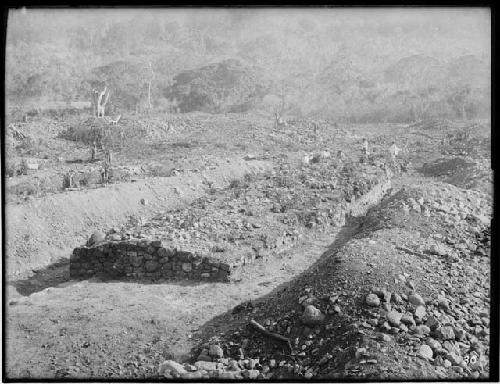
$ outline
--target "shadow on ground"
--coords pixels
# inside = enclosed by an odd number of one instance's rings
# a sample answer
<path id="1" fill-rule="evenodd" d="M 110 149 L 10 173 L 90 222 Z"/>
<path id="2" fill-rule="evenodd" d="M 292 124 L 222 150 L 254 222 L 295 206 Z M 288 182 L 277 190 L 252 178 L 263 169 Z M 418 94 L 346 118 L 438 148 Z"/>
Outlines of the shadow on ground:
<path id="1" fill-rule="evenodd" d="M 36 292 L 38 292 L 50 287 L 53 287 L 66 282 L 70 280 L 69 271 L 69 258 L 63 258 L 44 268 L 37 270 L 33 270 L 33 275 L 23 279 L 9 282 L 9 284 L 15 287 L 18 293 L 24 296 L 28 296 Z"/>
<path id="2" fill-rule="evenodd" d="M 258 307 L 259 303 L 263 303 L 272 298 L 278 298 L 282 295 L 287 293 L 287 287 L 300 286 L 302 281 L 306 281 L 311 279 L 311 275 L 314 275 L 322 266 L 324 262 L 334 256 L 342 246 L 343 246 L 359 232 L 361 227 L 361 221 L 357 218 L 351 218 L 341 230 L 337 234 L 333 242 L 314 264 L 304 271 L 290 280 L 281 284 L 265 295 L 251 302 L 254 307 Z M 209 340 L 210 338 L 219 336 L 227 331 L 245 327 L 250 321 L 246 318 L 239 315 L 238 306 L 230 310 L 209 320 L 199 328 L 197 336 L 201 344 Z M 284 305 L 295 305 L 292 303 L 284 303 Z M 245 313 L 246 309 L 241 311 Z"/>
<path id="3" fill-rule="evenodd" d="M 65 283 L 75 282 L 86 280 L 94 282 L 111 283 L 117 283 L 152 284 L 175 284 L 181 286 L 194 286 L 206 284 L 210 284 L 211 282 L 187 280 L 179 280 L 161 279 L 157 280 L 133 279 L 117 276 L 113 277 L 98 274 L 89 278 L 71 278 L 69 273 L 70 261 L 68 258 L 64 258 L 44 268 L 37 270 L 33 270 L 33 275 L 26 278 L 9 282 L 8 284 L 12 285 L 20 295 L 27 296 L 51 287 L 55 287 Z"/>

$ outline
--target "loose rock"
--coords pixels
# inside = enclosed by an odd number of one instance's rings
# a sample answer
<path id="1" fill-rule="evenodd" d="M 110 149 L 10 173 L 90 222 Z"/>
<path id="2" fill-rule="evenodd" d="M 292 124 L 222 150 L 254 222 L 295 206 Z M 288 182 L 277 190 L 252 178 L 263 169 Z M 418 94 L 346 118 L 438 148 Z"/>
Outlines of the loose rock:
<path id="1" fill-rule="evenodd" d="M 391 311 L 386 315 L 387 319 L 391 325 L 396 326 L 398 326 L 400 323 L 402 316 L 402 314 L 396 311 Z"/>
<path id="2" fill-rule="evenodd" d="M 365 301 L 367 305 L 374 307 L 376 307 L 380 305 L 380 301 L 379 297 L 375 294 L 374 293 L 370 293 L 369 296 L 368 294 Z"/>
<path id="3" fill-rule="evenodd" d="M 423 299 L 420 295 L 416 293 L 413 293 L 409 295 L 408 299 L 411 304 L 415 306 L 418 306 L 425 305 L 425 301 Z"/>
<path id="4" fill-rule="evenodd" d="M 222 358 L 224 354 L 223 350 L 219 345 L 213 344 L 209 346 L 209 355 L 216 358 Z"/>
<path id="5" fill-rule="evenodd" d="M 436 332 L 436 337 L 440 340 L 453 340 L 455 339 L 455 335 L 452 327 L 450 326 L 444 326 L 436 329 L 435 334 Z"/>
<path id="6" fill-rule="evenodd" d="M 423 345 L 421 345 L 418 351 L 418 356 L 419 356 L 427 360 L 429 360 L 433 358 L 433 353 L 432 348 L 425 344 Z"/>
<path id="7" fill-rule="evenodd" d="M 315 325 L 319 324 L 323 322 L 325 318 L 325 315 L 318 309 L 314 306 L 312 305 L 308 305 L 305 309 L 301 319 L 304 324 L 309 325 Z"/>
<path id="8" fill-rule="evenodd" d="M 186 374 L 187 372 L 184 367 L 180 364 L 172 360 L 167 360 L 162 363 L 159 368 L 159 373 L 160 375 L 164 375 L 167 371 L 169 371 L 173 374 L 180 375 Z"/>

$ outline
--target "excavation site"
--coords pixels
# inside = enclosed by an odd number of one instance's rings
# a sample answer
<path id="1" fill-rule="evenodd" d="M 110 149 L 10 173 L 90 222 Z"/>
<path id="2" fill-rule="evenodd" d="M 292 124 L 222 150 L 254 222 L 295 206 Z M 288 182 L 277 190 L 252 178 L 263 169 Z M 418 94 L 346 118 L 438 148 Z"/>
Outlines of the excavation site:
<path id="1" fill-rule="evenodd" d="M 494 290 L 492 255 L 493 177 L 492 160 L 490 16 L 489 8 L 441 8 L 317 8 L 9 9 L 6 45 L 6 104 L 4 146 L 4 362 L 3 381 L 121 381 L 371 381 L 498 380 L 498 305 Z"/>

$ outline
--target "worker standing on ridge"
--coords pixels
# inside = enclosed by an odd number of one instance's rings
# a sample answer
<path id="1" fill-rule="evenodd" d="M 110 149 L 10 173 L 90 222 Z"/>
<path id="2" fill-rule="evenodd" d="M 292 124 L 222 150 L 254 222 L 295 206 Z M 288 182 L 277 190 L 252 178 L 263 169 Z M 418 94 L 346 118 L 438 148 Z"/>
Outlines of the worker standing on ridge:
<path id="1" fill-rule="evenodd" d="M 396 159 L 396 158 L 399 154 L 401 150 L 401 148 L 397 147 L 397 146 L 394 140 L 389 148 L 389 150 L 391 157 L 391 159 L 394 163 Z"/>
<path id="2" fill-rule="evenodd" d="M 362 145 L 362 156 L 363 161 L 367 160 L 369 153 L 369 147 L 368 140 L 365 138 L 363 138 Z"/>

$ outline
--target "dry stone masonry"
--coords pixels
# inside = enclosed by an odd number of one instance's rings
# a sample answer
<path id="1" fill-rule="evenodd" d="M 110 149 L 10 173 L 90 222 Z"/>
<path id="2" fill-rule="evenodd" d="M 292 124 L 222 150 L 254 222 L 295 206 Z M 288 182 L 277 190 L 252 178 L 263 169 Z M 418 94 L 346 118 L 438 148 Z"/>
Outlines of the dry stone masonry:
<path id="1" fill-rule="evenodd" d="M 115 242 L 111 241 L 88 247 L 75 248 L 70 259 L 70 278 L 87 278 L 98 274 L 109 278 L 154 280 L 167 279 L 171 280 L 180 279 L 186 279 L 198 281 L 220 281 L 225 282 L 229 281 L 231 267 L 229 264 L 220 262 L 214 258 L 172 248 L 164 247 L 161 241 L 153 241 L 145 240 L 137 241 L 133 240 Z"/>

